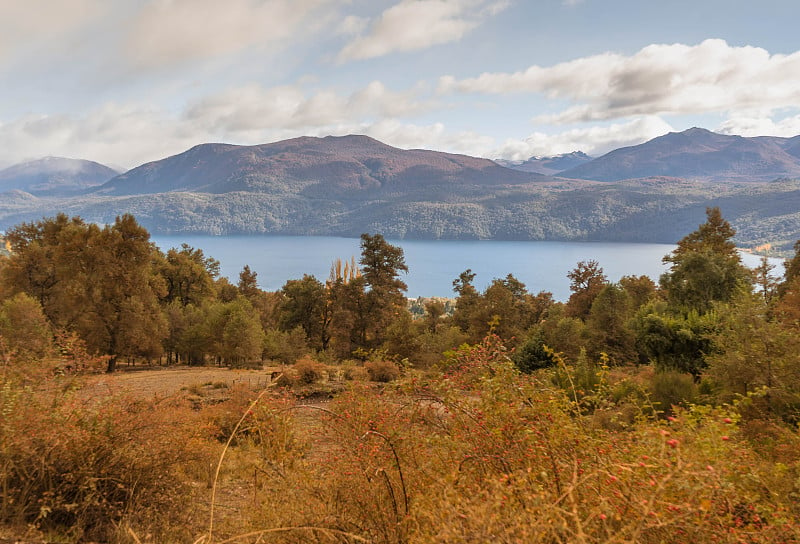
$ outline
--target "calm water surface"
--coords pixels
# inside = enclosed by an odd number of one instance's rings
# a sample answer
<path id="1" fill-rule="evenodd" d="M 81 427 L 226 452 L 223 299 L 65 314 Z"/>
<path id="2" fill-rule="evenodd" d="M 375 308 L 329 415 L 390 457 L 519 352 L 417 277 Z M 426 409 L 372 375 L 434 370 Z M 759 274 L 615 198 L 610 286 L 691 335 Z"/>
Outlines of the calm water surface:
<path id="1" fill-rule="evenodd" d="M 569 282 L 566 275 L 580 260 L 598 260 L 610 281 L 618 281 L 623 275 L 647 275 L 655 281 L 667 269 L 661 262 L 662 257 L 671 252 L 675 246 L 666 244 L 506 241 L 388 240 L 403 248 L 409 273 L 402 278 L 408 285 L 407 296 L 453 296 L 452 281 L 468 267 L 476 274 L 475 285 L 482 290 L 494 279 L 504 277 L 510 273 L 524 283 L 531 292 L 550 291 L 558 301 L 569 297 Z M 258 275 L 259 286 L 266 290 L 279 290 L 287 280 L 302 278 L 303 274 L 312 274 L 323 282 L 329 275 L 331 264 L 335 259 L 349 260 L 351 256 L 360 257 L 359 239 L 331 237 L 257 236 L 214 236 L 178 235 L 174 236 L 153 236 L 153 241 L 164 251 L 185 243 L 220 261 L 222 274 L 235 283 L 243 266 L 248 264 Z M 752 267 L 758 264 L 758 257 L 744 255 L 745 262 Z"/>

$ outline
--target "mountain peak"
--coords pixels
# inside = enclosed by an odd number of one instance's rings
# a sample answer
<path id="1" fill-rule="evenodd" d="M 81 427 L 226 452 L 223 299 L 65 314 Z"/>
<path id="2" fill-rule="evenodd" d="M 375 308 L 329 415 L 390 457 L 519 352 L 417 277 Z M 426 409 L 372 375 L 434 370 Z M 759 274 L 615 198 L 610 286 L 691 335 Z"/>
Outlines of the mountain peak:
<path id="1" fill-rule="evenodd" d="M 205 144 L 194 147 L 183 153 L 133 169 L 113 179 L 98 189 L 99 193 L 115 195 L 172 192 L 199 192 L 217 194 L 236 192 L 315 195 L 348 194 L 353 192 L 422 190 L 431 186 L 520 184 L 540 180 L 541 176 L 504 168 L 487 159 L 423 150 L 405 150 L 393 147 L 365 135 L 313 137 L 305 136 L 277 142 L 250 146 L 228 146 L 224 144 Z"/>
<path id="2" fill-rule="evenodd" d="M 561 173 L 563 177 L 601 181 L 613 181 L 660 176 L 712 181 L 767 181 L 781 177 L 800 177 L 800 159 L 794 154 L 793 139 L 770 137 L 751 138 L 716 133 L 699 127 L 694 127 L 681 132 L 672 132 L 638 145 L 614 150 L 601 157 Z"/>
<path id="3" fill-rule="evenodd" d="M 8 191 L 17 189 L 36 196 L 63 196 L 80 193 L 89 188 L 97 186 L 115 176 L 120 172 L 94 161 L 48 156 L 42 158 L 28 161 L 10 166 L 0 172 L 0 191 Z"/>

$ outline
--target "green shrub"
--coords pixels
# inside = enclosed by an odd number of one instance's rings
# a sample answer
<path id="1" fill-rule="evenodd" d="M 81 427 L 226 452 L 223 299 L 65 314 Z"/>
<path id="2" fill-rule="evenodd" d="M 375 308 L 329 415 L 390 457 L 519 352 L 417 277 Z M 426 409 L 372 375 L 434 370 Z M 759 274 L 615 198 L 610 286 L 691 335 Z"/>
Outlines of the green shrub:
<path id="1" fill-rule="evenodd" d="M 665 415 L 672 414 L 674 406 L 687 406 L 695 402 L 698 396 L 698 389 L 692 376 L 688 374 L 676 371 L 663 371 L 654 373 L 650 385 L 650 398 L 655 407 Z"/>

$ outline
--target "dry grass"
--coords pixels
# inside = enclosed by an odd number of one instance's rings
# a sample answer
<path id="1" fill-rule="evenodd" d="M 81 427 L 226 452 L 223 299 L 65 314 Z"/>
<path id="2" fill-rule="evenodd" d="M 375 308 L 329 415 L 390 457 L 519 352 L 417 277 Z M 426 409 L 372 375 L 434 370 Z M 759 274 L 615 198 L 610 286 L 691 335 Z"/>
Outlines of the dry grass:
<path id="1" fill-rule="evenodd" d="M 168 370 L 93 377 L 67 391 L 53 383 L 36 391 L 7 380 L 0 398 L 5 415 L 0 453 L 5 523 L 15 523 L 20 536 L 32 526 L 63 543 L 97 538 L 110 542 L 219 544 L 227 542 L 422 544 L 448 542 L 654 543 L 674 542 L 775 543 L 800 541 L 800 438 L 797 431 L 774 422 L 744 421 L 735 407 L 679 406 L 670 418 L 658 418 L 639 396 L 638 383 L 624 385 L 625 376 L 615 376 L 616 386 L 602 373 L 588 382 L 579 370 L 564 367 L 555 381 L 549 370 L 531 376 L 516 373 L 499 344 L 490 341 L 455 353 L 442 374 L 409 372 L 389 385 L 353 381 L 331 401 L 301 400 L 310 384 L 292 390 L 256 387 L 242 379 L 230 385 L 228 379 L 249 374 L 207 369 Z M 136 396 L 88 400 L 102 389 L 135 388 Z M 615 424 L 600 421 L 622 409 L 633 411 Z M 19 474 L 32 476 L 37 485 L 22 489 Z M 328 391 L 330 377 L 347 372 L 328 372 L 329 378 L 313 385 Z M 191 395 L 216 399 L 212 402 L 188 403 Z M 107 478 L 122 487 L 97 486 Z"/>

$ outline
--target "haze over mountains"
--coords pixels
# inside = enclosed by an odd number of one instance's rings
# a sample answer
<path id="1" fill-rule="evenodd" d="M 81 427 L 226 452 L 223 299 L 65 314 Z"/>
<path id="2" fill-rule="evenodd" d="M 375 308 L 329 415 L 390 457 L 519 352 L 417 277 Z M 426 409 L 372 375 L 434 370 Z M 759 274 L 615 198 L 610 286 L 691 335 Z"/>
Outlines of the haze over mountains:
<path id="1" fill-rule="evenodd" d="M 142 165 L 117 176 L 115 171 L 87 161 L 66 162 L 61 173 L 53 160 L 12 167 L 0 173 L 0 229 L 62 211 L 100 222 L 110 222 L 120 213 L 131 212 L 154 233 L 277 234 L 357 236 L 363 232 L 377 232 L 399 238 L 570 240 L 673 242 L 701 223 L 706 205 L 718 205 L 739 231 L 738 242 L 744 246 L 768 243 L 787 248 L 800 236 L 800 181 L 800 153 L 800 137 L 790 138 L 727 136 L 699 128 L 660 137 L 640 145 L 619 149 L 593 160 L 580 152 L 513 163 L 424 150 L 400 150 L 365 136 L 301 138 L 253 146 L 203 143 L 177 155 Z"/>
<path id="2" fill-rule="evenodd" d="M 114 176 L 119 175 L 119 171 L 92 161 L 57 157 L 46 157 L 40 159 L 17 164 L 0 171 L 0 192 L 15 190 L 23 191 L 36 196 L 62 196 L 73 195 L 102 184 Z"/>
<path id="3" fill-rule="evenodd" d="M 581 151 L 575 151 L 570 153 L 549 157 L 532 157 L 523 161 L 515 161 L 500 159 L 494 160 L 499 164 L 508 168 L 523 171 L 550 175 L 558 173 L 583 164 L 592 160 L 592 158 Z"/>

